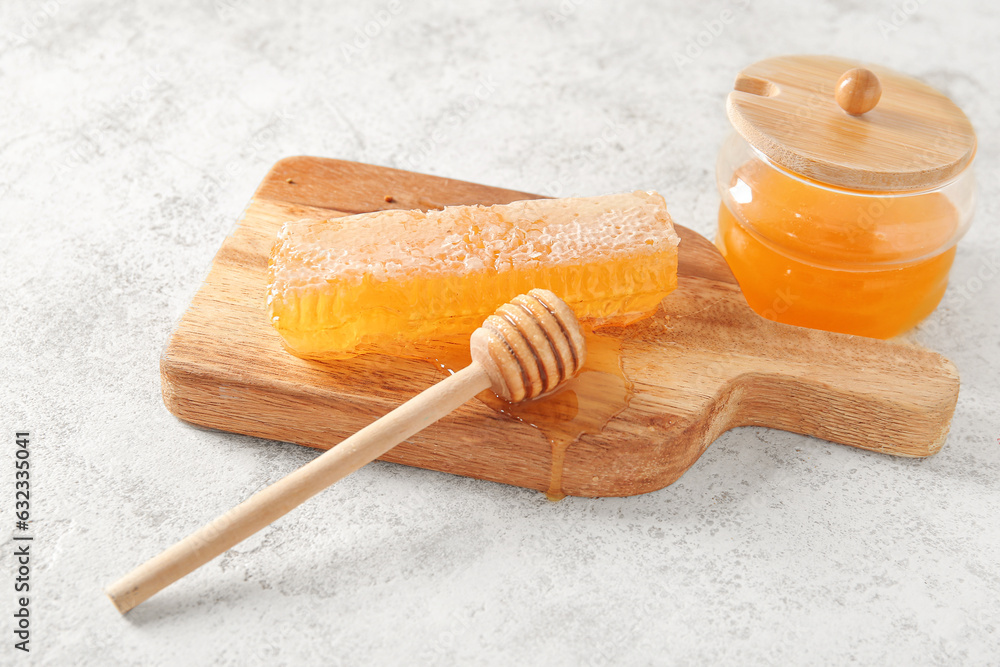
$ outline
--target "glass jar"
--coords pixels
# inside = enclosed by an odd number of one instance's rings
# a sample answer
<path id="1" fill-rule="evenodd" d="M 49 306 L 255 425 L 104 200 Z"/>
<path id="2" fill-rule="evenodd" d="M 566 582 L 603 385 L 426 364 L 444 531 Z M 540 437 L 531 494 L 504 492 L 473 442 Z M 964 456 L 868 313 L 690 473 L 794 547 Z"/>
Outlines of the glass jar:
<path id="1" fill-rule="evenodd" d="M 788 324 L 884 339 L 905 332 L 934 310 L 944 295 L 957 243 L 970 226 L 976 198 L 972 163 L 976 142 L 971 125 L 959 108 L 939 92 L 907 76 L 878 67 L 878 75 L 847 60 L 819 56 L 788 56 L 761 61 L 740 72 L 726 105 L 734 129 L 720 151 L 715 175 L 721 199 L 716 243 L 736 277 L 750 306 L 764 317 Z"/>
<path id="2" fill-rule="evenodd" d="M 725 140 L 715 169 L 721 201 L 716 243 L 735 275 L 750 306 L 765 318 L 800 326 L 885 339 L 908 330 L 934 310 L 944 294 L 957 243 L 969 227 L 974 210 L 975 188 L 971 165 L 950 181 L 928 190 L 898 192 L 881 192 L 843 189 L 809 179 L 781 168 L 747 143 L 736 130 Z"/>

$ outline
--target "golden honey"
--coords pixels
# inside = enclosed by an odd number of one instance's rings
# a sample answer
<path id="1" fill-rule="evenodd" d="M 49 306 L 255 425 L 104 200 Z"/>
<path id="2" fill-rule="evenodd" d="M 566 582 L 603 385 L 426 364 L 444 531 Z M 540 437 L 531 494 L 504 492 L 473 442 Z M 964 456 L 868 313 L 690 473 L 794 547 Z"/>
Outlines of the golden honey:
<path id="1" fill-rule="evenodd" d="M 623 339 L 610 331 L 605 335 L 586 330 L 587 360 L 579 373 L 549 394 L 530 401 L 510 403 L 487 391 L 477 397 L 491 408 L 540 431 L 547 441 L 551 451 L 550 476 L 546 494 L 549 500 L 557 501 L 564 498 L 563 473 L 568 450 L 583 436 L 600 434 L 607 424 L 627 407 L 633 395 L 633 386 L 623 372 L 621 351 Z M 468 365 L 471 361 L 468 342 L 457 338 L 451 341 L 438 340 L 413 348 L 410 355 L 428 361 L 441 371 L 450 374 Z"/>
<path id="2" fill-rule="evenodd" d="M 661 195 L 639 192 L 599 197 L 515 202 L 509 205 L 448 207 L 439 211 L 387 211 L 326 220 L 304 220 L 285 223 L 269 261 L 268 307 L 271 321 L 283 337 L 284 345 L 296 356 L 320 359 L 346 358 L 367 351 L 398 352 L 417 341 L 458 334 L 470 335 L 496 308 L 518 294 L 537 287 L 551 290 L 567 302 L 580 319 L 596 324 L 623 324 L 647 316 L 676 285 L 677 239 Z"/>
<path id="3" fill-rule="evenodd" d="M 957 243 L 971 219 L 973 192 L 971 171 L 942 187 L 920 192 L 869 192 L 834 188 L 787 171 L 768 161 L 734 133 L 720 155 L 718 178 L 721 200 L 716 243 L 735 275 L 750 306 L 765 318 L 800 326 L 885 339 L 907 331 L 934 310 L 944 294 Z"/>

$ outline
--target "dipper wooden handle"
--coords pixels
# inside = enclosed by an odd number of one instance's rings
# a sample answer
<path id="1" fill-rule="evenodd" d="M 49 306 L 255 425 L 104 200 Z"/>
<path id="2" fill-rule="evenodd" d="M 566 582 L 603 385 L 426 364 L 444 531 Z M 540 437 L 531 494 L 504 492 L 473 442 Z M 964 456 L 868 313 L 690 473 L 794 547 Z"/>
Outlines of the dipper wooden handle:
<path id="1" fill-rule="evenodd" d="M 487 388 L 514 402 L 539 396 L 578 373 L 586 358 L 585 342 L 577 321 L 570 308 L 550 291 L 535 289 L 502 306 L 475 331 L 470 340 L 473 362 L 466 368 L 436 384 L 284 478 L 256 494 L 112 584 L 106 592 L 119 611 L 124 613 L 271 523 L 332 484 L 365 465 L 444 416 Z"/>

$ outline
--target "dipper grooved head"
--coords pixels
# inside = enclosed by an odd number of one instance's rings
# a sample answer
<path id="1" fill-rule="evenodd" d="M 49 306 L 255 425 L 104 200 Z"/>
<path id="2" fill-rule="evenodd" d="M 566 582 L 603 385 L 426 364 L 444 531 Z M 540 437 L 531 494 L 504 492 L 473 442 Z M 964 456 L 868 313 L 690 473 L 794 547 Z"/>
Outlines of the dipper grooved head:
<path id="1" fill-rule="evenodd" d="M 586 344 L 576 317 L 568 305 L 548 290 L 534 289 L 527 293 L 516 297 L 499 308 L 473 334 L 470 342 L 472 358 L 485 369 L 492 383 L 492 390 L 499 396 L 512 402 L 528 400 L 549 392 L 579 372 L 586 359 Z"/>

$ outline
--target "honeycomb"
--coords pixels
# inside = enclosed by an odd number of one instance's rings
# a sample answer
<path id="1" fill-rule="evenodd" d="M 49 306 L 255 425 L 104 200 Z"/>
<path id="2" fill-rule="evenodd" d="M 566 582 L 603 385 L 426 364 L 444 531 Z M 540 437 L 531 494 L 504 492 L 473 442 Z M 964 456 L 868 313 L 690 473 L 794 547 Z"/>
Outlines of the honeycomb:
<path id="1" fill-rule="evenodd" d="M 280 231 L 269 260 L 267 302 L 270 321 L 280 333 L 288 350 L 299 357 L 321 359 L 347 358 L 366 351 L 398 351 L 417 341 L 471 333 L 498 307 L 515 296 L 536 287 L 552 290 L 569 304 L 580 319 L 595 325 L 628 323 L 648 315 L 676 285 L 677 239 L 662 196 L 654 192 L 636 192 L 596 197 L 531 200 L 491 206 L 455 206 L 429 212 L 394 210 L 329 219 L 309 219 L 286 222 Z"/>

